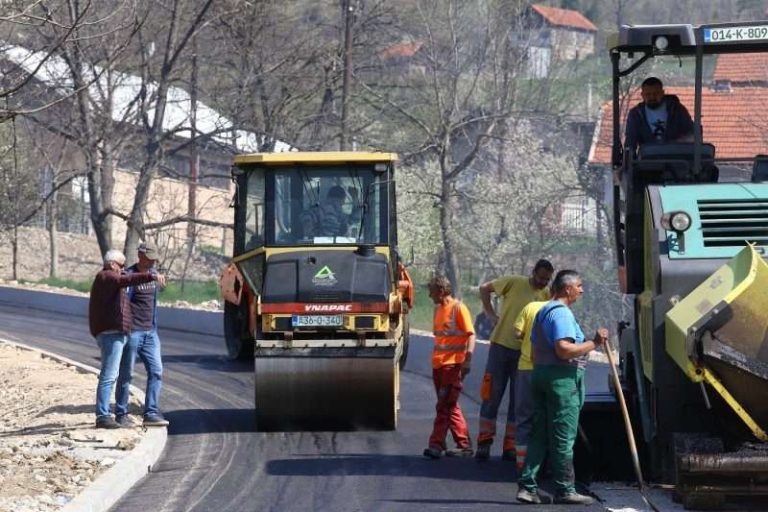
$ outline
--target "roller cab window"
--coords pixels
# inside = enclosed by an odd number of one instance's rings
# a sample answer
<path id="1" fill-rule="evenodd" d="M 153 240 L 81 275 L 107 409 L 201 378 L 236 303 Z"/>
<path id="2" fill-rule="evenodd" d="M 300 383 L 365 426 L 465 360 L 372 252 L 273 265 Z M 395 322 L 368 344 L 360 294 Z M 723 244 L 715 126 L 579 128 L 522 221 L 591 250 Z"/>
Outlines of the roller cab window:
<path id="1" fill-rule="evenodd" d="M 372 165 L 356 167 L 332 167 L 305 169 L 299 166 L 276 169 L 267 174 L 266 242 L 268 246 L 386 244 L 388 236 L 387 173 L 375 172 Z"/>

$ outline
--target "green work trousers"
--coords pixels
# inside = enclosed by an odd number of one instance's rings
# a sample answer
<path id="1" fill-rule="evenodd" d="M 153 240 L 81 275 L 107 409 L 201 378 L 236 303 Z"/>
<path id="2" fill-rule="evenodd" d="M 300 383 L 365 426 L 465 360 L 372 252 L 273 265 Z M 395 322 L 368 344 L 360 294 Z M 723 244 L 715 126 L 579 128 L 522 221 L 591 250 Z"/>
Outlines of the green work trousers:
<path id="1" fill-rule="evenodd" d="M 537 490 L 536 475 L 548 454 L 557 496 L 575 492 L 575 476 L 573 466 L 573 447 L 577 436 L 579 415 L 585 399 L 584 370 L 574 366 L 536 365 L 533 370 L 531 387 L 534 410 L 533 430 L 529 445 L 524 467 L 518 483 L 520 487 L 532 492 Z"/>

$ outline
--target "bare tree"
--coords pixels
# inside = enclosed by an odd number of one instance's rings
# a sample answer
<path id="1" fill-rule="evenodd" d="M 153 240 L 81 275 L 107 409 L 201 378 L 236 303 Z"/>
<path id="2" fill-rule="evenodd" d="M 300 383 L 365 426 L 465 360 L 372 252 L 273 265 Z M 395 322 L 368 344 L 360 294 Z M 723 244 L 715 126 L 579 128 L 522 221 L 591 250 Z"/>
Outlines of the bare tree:
<path id="1" fill-rule="evenodd" d="M 70 149 L 65 141 L 51 139 L 34 125 L 29 123 L 22 117 L 13 117 L 10 121 L 0 125 L 0 185 L 0 232 L 5 232 L 10 235 L 13 257 L 14 278 L 18 277 L 17 261 L 18 231 L 20 227 L 41 218 L 49 230 L 50 252 L 50 276 L 55 278 L 58 257 L 56 239 L 56 199 L 61 189 L 70 185 L 71 180 L 78 176 L 78 171 L 67 166 L 70 162 Z"/>
<path id="2" fill-rule="evenodd" d="M 364 86 L 374 104 L 387 116 L 392 116 L 405 127 L 398 136 L 404 143 L 406 162 L 425 170 L 435 168 L 439 174 L 424 193 L 432 197 L 437 208 L 444 272 L 460 294 L 460 277 L 456 239 L 461 191 L 465 178 L 473 171 L 489 141 L 495 136 L 500 122 L 512 114 L 515 103 L 516 70 L 511 67 L 520 65 L 510 50 L 510 38 L 516 25 L 509 22 L 517 19 L 521 6 L 516 2 L 478 1 L 471 4 L 455 1 L 421 0 L 410 11 L 402 14 L 403 34 L 408 41 L 418 42 L 419 50 L 408 62 L 406 70 L 400 69 L 389 77 L 397 82 L 386 87 Z"/>
<path id="3" fill-rule="evenodd" d="M 24 110 L 24 116 L 45 129 L 55 137 L 70 141 L 79 151 L 87 181 L 91 221 L 102 253 L 112 247 L 113 240 L 108 215 L 112 208 L 115 167 L 129 134 L 130 109 L 118 110 L 114 92 L 125 83 L 126 76 L 114 70 L 141 22 L 131 0 L 115 0 L 101 3 L 96 7 L 78 0 L 61 0 L 53 10 L 46 3 L 40 3 L 32 15 L 45 17 L 51 22 L 33 27 L 27 39 L 41 42 L 44 47 L 54 48 L 51 56 L 43 54 L 46 63 L 45 74 L 34 74 L 37 95 L 25 94 L 24 99 L 49 105 L 45 109 L 37 108 Z M 30 52 L 31 57 L 42 55 Z"/>
<path id="4" fill-rule="evenodd" d="M 38 79 L 38 74 L 42 74 L 62 45 L 72 39 L 76 30 L 86 22 L 86 17 L 91 4 L 90 0 L 85 0 L 77 16 L 63 23 L 55 19 L 48 4 L 40 0 L 29 2 L 10 0 L 0 4 L 0 28 L 3 34 L 2 38 L 3 44 L 0 48 L 0 57 L 6 60 L 14 60 L 7 53 L 15 53 L 18 58 L 21 48 L 14 46 L 14 41 L 23 41 L 28 50 L 31 43 L 37 49 L 27 57 L 32 57 L 32 62 L 26 64 L 27 69 L 20 73 L 17 66 L 9 66 L 7 61 L 3 63 L 4 75 L 0 87 L 0 98 L 5 98 L 6 102 L 0 109 L 0 123 L 17 115 L 40 112 L 63 101 L 66 97 L 74 95 L 75 91 L 71 89 L 68 93 L 54 98 L 37 96 L 34 102 L 28 103 L 29 95 L 23 95 L 32 83 Z M 34 35 L 35 30 L 44 30 L 56 37 L 41 38 L 29 37 Z M 53 12 L 58 9 L 54 5 Z"/>
<path id="5" fill-rule="evenodd" d="M 163 158 L 164 144 L 173 135 L 165 127 L 166 108 L 169 100 L 169 91 L 178 76 L 184 53 L 193 35 L 203 26 L 213 0 L 207 0 L 201 5 L 195 1 L 173 0 L 164 13 L 163 22 L 166 28 L 164 40 L 157 42 L 160 47 L 160 54 L 156 60 L 145 52 L 141 54 L 140 65 L 143 87 L 139 100 L 142 129 L 143 160 L 139 168 L 139 176 L 133 203 L 127 222 L 128 229 L 124 249 L 126 254 L 134 254 L 139 242 L 144 236 L 144 216 L 151 183 Z M 139 28 L 139 39 L 143 44 L 153 40 L 155 34 L 149 32 L 151 25 Z M 185 16 L 186 12 L 191 12 L 192 16 Z M 154 94 L 149 90 L 154 88 Z"/>

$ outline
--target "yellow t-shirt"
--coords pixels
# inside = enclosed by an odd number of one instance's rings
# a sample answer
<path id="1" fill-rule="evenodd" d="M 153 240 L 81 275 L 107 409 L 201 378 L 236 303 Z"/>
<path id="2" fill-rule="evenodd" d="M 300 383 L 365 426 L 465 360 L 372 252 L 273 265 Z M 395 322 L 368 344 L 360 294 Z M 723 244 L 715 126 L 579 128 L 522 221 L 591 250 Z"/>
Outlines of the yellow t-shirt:
<path id="1" fill-rule="evenodd" d="M 548 300 L 549 293 L 547 288 L 539 290 L 534 288 L 530 285 L 528 277 L 515 275 L 498 278 L 492 282 L 494 292 L 503 299 L 500 309 L 499 321 L 493 331 L 490 341 L 515 350 L 519 350 L 522 343 L 514 338 L 513 325 L 521 310 L 530 302 Z"/>
<path id="2" fill-rule="evenodd" d="M 531 358 L 532 345 L 531 344 L 531 334 L 534 321 L 536 315 L 541 308 L 548 301 L 537 301 L 528 303 L 522 310 L 514 323 L 513 328 L 522 332 L 523 337 L 521 347 L 521 353 L 518 365 L 518 370 L 533 370 L 533 362 Z"/>

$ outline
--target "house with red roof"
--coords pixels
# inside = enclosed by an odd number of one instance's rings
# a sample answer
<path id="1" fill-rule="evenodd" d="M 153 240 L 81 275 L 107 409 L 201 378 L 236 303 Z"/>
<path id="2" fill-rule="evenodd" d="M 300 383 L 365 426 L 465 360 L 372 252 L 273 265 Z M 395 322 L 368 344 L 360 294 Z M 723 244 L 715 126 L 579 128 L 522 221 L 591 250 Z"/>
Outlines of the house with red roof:
<path id="1" fill-rule="evenodd" d="M 723 86 L 760 86 L 764 87 L 768 86 L 768 53 L 742 53 L 738 54 L 724 54 L 718 55 L 712 79 L 714 83 Z"/>
<path id="2" fill-rule="evenodd" d="M 598 30 L 596 26 L 580 12 L 574 10 L 552 7 L 541 4 L 531 4 L 526 12 L 526 18 L 529 29 L 540 30 L 540 40 L 551 49 L 552 58 L 558 60 L 573 60 L 582 59 L 595 53 L 595 37 Z"/>

